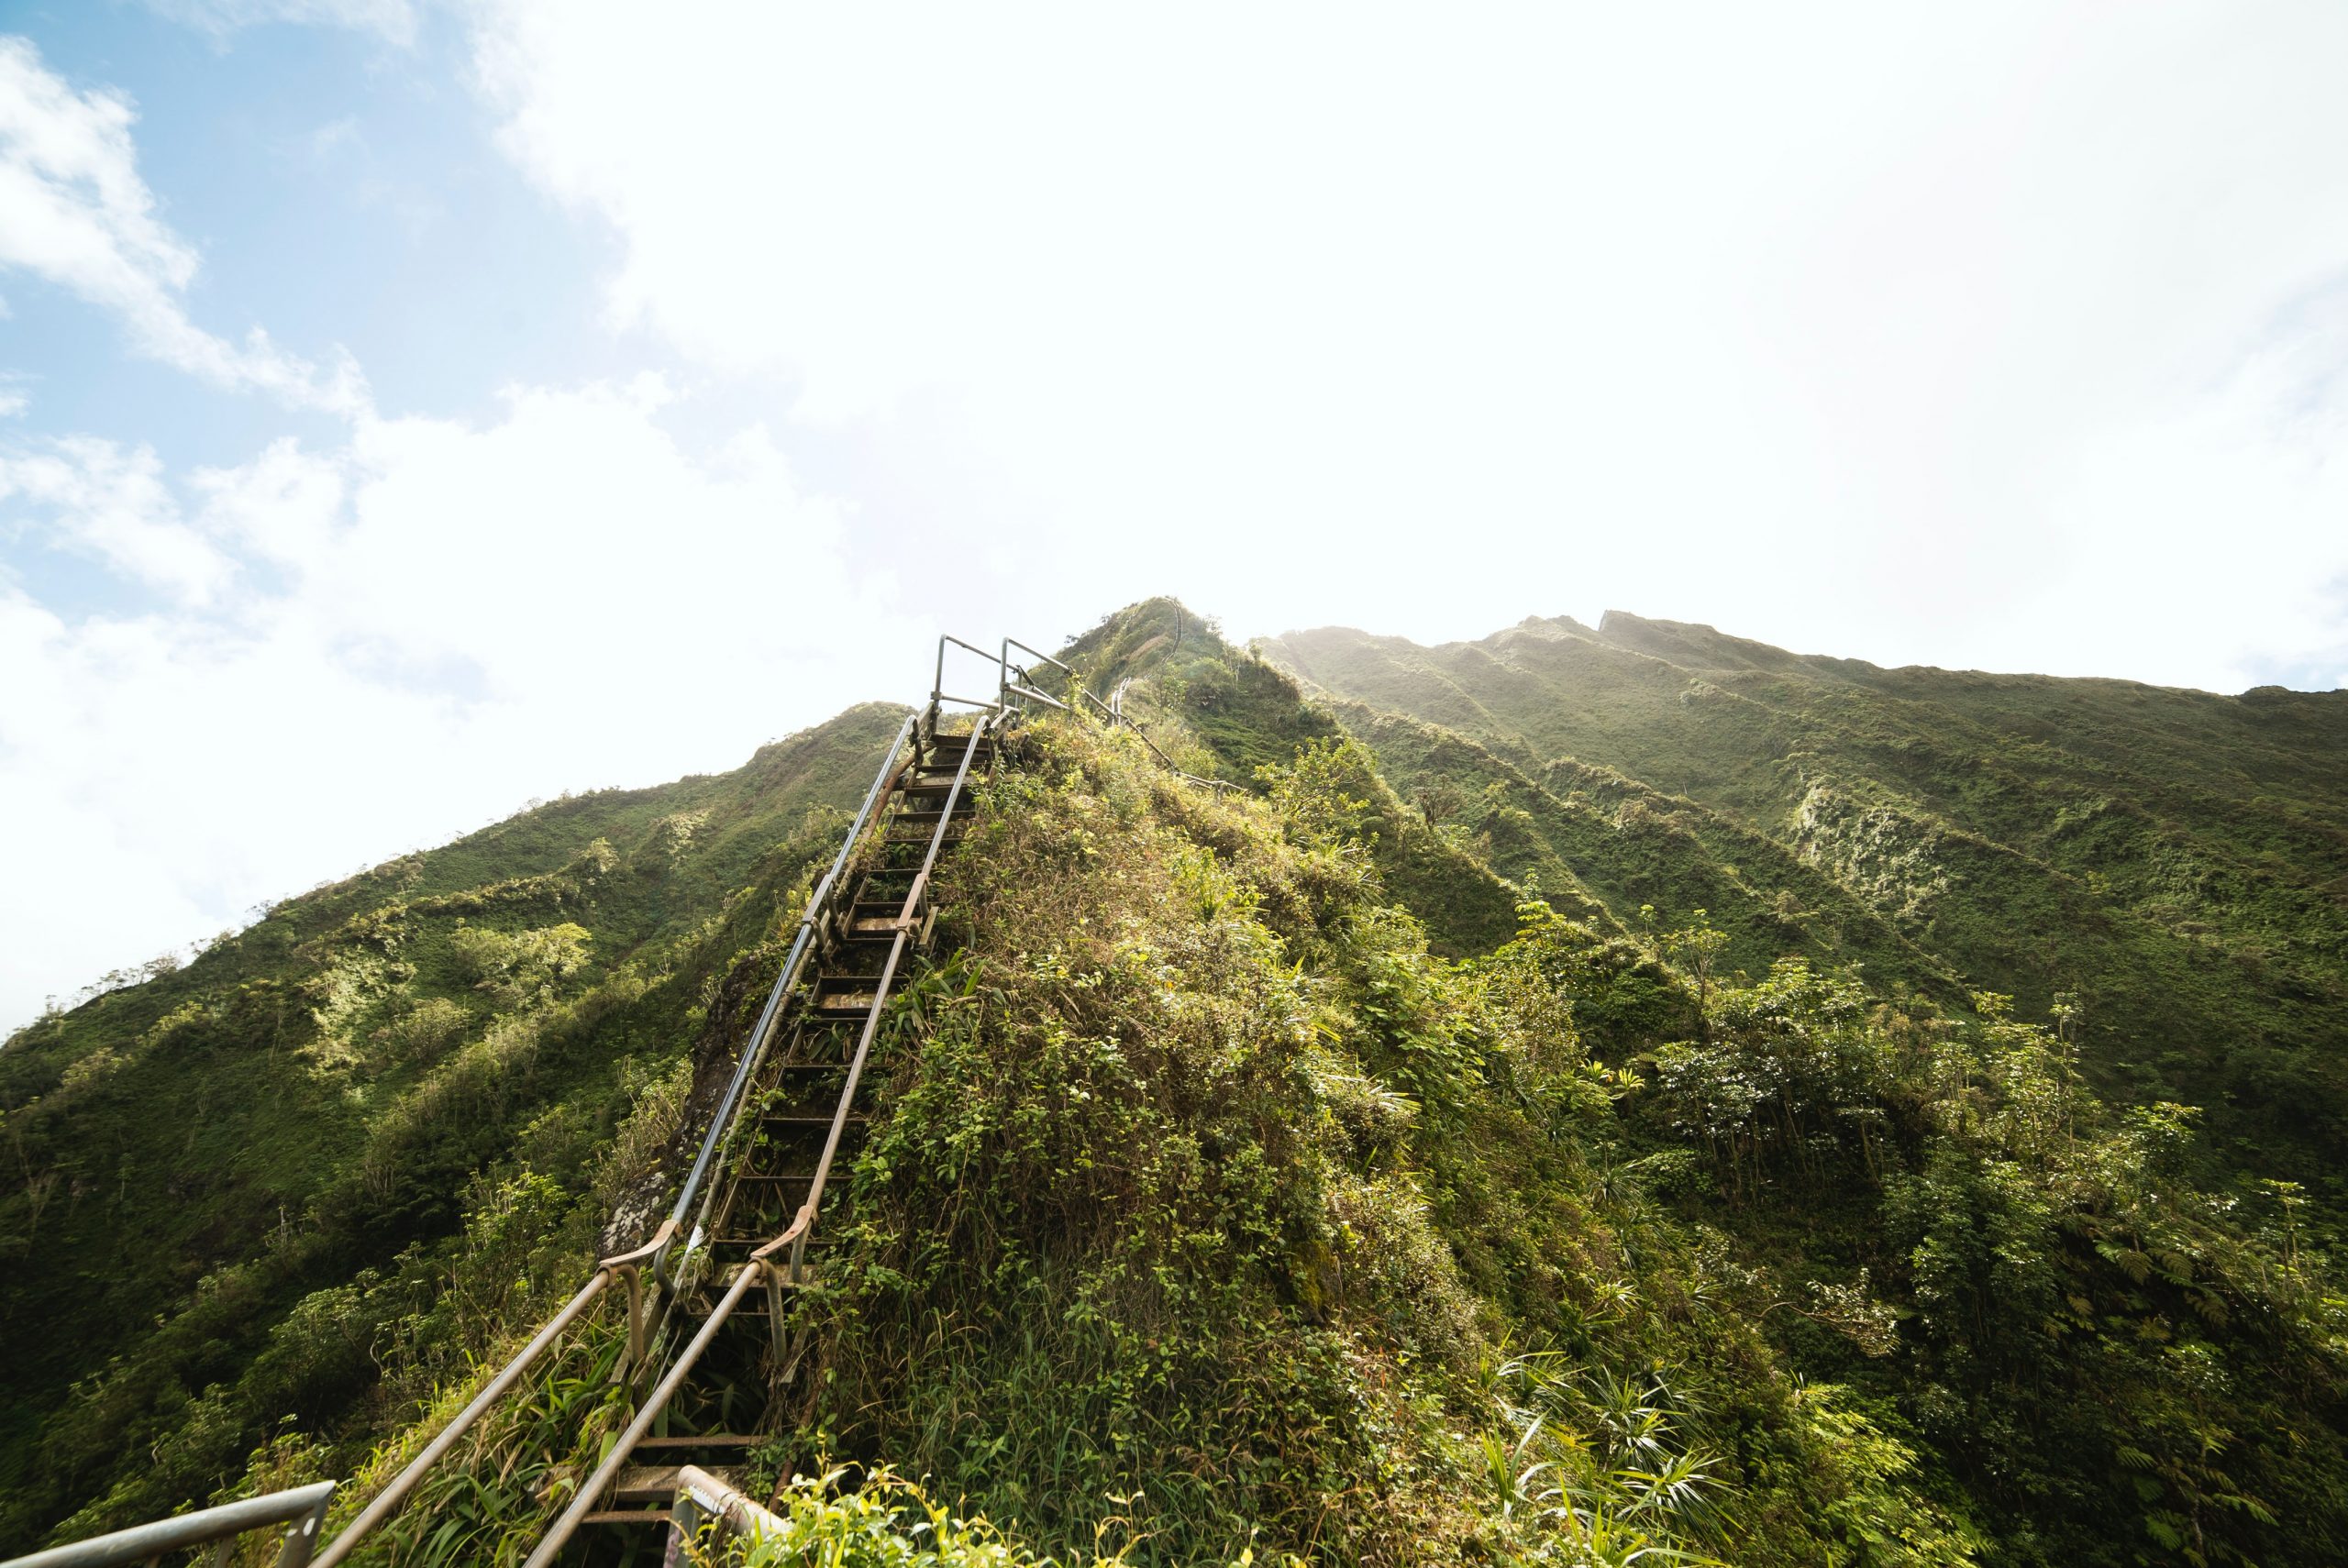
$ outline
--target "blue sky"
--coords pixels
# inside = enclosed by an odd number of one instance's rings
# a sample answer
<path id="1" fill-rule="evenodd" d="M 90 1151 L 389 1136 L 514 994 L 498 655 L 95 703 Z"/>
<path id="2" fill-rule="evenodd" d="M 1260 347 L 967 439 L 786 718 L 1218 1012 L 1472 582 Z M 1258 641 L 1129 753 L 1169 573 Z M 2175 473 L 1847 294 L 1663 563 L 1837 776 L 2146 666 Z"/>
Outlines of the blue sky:
<path id="1" fill-rule="evenodd" d="M 172 24 L 129 5 L 14 7 L 13 24 L 67 81 L 117 88 L 136 99 L 139 168 L 172 226 L 203 254 L 202 277 L 187 293 L 191 314 L 231 334 L 259 322 L 285 346 L 317 357 L 342 344 L 358 358 L 388 406 L 481 412 L 502 378 L 552 380 L 606 370 L 615 357 L 601 338 L 576 330 L 593 313 L 598 248 L 493 148 L 493 116 L 462 85 L 461 41 L 447 17 L 428 16 L 413 47 L 395 47 L 374 34 L 331 28 L 261 25 L 224 36 Z M 41 376 L 40 417 L 61 430 L 116 425 L 137 431 L 175 462 L 235 462 L 283 430 L 283 411 L 256 400 L 219 398 L 166 369 L 122 355 L 117 326 L 100 313 L 75 309 L 61 288 L 18 282 L 11 355 Z"/>
<path id="2" fill-rule="evenodd" d="M 2220 690 L 2348 678 L 2348 14 L 2331 5 L 1719 7 L 1492 7 L 1441 19 L 1340 6 L 1118 15 L 1085 6 L 844 13 L 737 3 L 670 9 L 581 0 L 112 0 L 0 7 L 0 815 L 34 823 L 0 909 L 0 1028 L 114 966 L 209 937 L 261 902 L 490 821 L 534 796 L 732 766 L 759 742 L 868 697 L 914 697 L 936 630 L 1058 638 L 1145 593 L 1177 591 L 1242 635 L 1336 622 L 1434 641 L 1615 606 L 1874 661 L 2109 675 Z"/>

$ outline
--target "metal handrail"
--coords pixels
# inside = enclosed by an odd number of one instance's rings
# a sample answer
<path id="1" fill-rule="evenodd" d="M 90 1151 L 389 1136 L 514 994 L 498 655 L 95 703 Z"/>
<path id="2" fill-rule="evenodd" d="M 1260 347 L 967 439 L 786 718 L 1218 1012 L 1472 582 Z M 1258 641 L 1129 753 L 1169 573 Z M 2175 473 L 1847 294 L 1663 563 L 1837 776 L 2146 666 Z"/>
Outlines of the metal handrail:
<path id="1" fill-rule="evenodd" d="M 378 1492 L 366 1507 L 317 1557 L 313 1568 L 332 1568 L 345 1559 L 369 1532 L 400 1507 L 426 1473 L 484 1412 L 504 1396 L 537 1358 L 611 1281 L 613 1270 L 605 1264 L 543 1326 L 525 1349 L 513 1358 L 399 1474 Z"/>
<path id="2" fill-rule="evenodd" d="M 677 1541 L 692 1542 L 700 1536 L 705 1517 L 753 1538 L 786 1529 L 788 1521 L 720 1478 L 695 1465 L 683 1465 L 678 1469 L 676 1489 L 670 1509 L 672 1552 Z M 681 1551 L 676 1560 L 684 1561 Z"/>
<path id="3" fill-rule="evenodd" d="M 930 707 L 933 715 L 941 702 L 953 702 L 960 705 L 998 710 L 1002 706 L 999 684 L 997 700 L 993 702 L 974 699 L 947 696 L 944 692 L 944 662 L 946 648 L 949 644 L 974 653 L 994 664 L 1002 678 L 1007 679 L 1008 666 L 1001 654 L 990 651 L 955 636 L 941 634 L 938 644 Z"/>
<path id="4" fill-rule="evenodd" d="M 763 1256 L 780 1242 L 803 1233 L 810 1217 L 804 1209 L 783 1234 L 768 1243 L 741 1268 L 727 1291 L 711 1309 L 695 1336 L 683 1350 L 586 1482 L 582 1483 L 565 1510 L 526 1562 L 525 1568 L 548 1568 L 632 1454 L 636 1445 L 656 1421 L 721 1327 L 767 1266 Z"/>
<path id="5" fill-rule="evenodd" d="M 328 1480 L 181 1515 L 29 1554 L 12 1561 L 6 1568 L 114 1568 L 117 1565 L 153 1562 L 164 1554 L 221 1541 L 257 1529 L 282 1523 L 290 1527 L 276 1561 L 276 1568 L 302 1568 L 310 1563 L 319 1530 L 338 1483 Z"/>
<path id="6" fill-rule="evenodd" d="M 548 1568 L 672 1398 L 722 1323 L 731 1315 L 752 1284 L 777 1278 L 776 1256 L 787 1244 L 791 1253 L 780 1277 L 794 1285 L 800 1280 L 807 1238 L 819 1216 L 821 1199 L 883 1013 L 915 921 L 914 912 L 925 893 L 981 737 L 995 722 L 996 714 L 982 714 L 971 731 L 923 860 L 901 906 L 892 940 L 804 1202 L 787 1230 L 756 1250 L 625 1430 L 526 1561 L 524 1568 Z"/>
<path id="7" fill-rule="evenodd" d="M 992 714 L 980 716 L 971 731 L 919 869 L 910 884 L 894 925 L 896 929 L 821 1154 L 814 1169 L 803 1210 L 811 1230 L 877 1030 L 915 921 L 914 911 L 925 894 L 980 741 L 995 720 Z M 797 1281 L 805 1246 L 804 1230 L 792 1248 L 789 1278 Z"/>
<path id="8" fill-rule="evenodd" d="M 741 1095 L 766 1050 L 781 1009 L 796 981 L 812 939 L 815 922 L 880 801 L 885 797 L 901 752 L 918 721 L 909 714 L 892 744 L 857 816 L 825 875 L 813 889 L 800 921 L 792 950 L 775 982 L 723 1099 L 712 1115 L 709 1130 L 670 1218 L 671 1225 L 680 1225 L 731 1121 Z M 655 1264 L 656 1278 L 666 1285 L 669 1253 L 664 1247 Z M 697 1241 L 701 1227 L 697 1224 L 687 1246 Z"/>
<path id="9" fill-rule="evenodd" d="M 1065 662 L 1007 636 L 994 652 L 950 635 L 940 635 L 929 707 L 902 724 L 831 866 L 811 892 L 787 956 L 718 1105 L 670 1215 L 642 1247 L 603 1260 L 579 1290 L 316 1558 L 316 1568 L 337 1568 L 370 1531 L 402 1507 L 427 1472 L 485 1412 L 508 1394 L 537 1359 L 616 1280 L 629 1290 L 627 1366 L 638 1364 L 645 1353 L 644 1269 L 664 1287 L 680 1231 L 735 1121 L 804 965 L 821 917 L 877 808 L 894 788 L 899 756 L 910 737 L 934 732 L 942 702 L 980 709 L 972 743 L 1031 703 L 1073 713 L 1090 704 L 1112 725 L 1133 729 L 1157 758 L 1185 781 L 1221 791 L 1239 786 L 1188 774 L 1123 710 L 1121 687 L 1114 701 L 1103 701 Z M 756 1277 L 779 1278 L 773 1254 L 789 1245 L 788 1280 L 798 1280 L 807 1239 L 886 1002 L 978 748 L 967 745 L 931 841 L 895 922 L 895 934 L 805 1203 L 789 1229 L 758 1251 L 642 1407 L 626 1436 L 530 1560 L 533 1568 L 552 1559 L 596 1497 Z M 278 1568 L 309 1565 L 336 1483 L 324 1483 L 140 1526 L 19 1559 L 6 1568 L 101 1568 L 232 1536 L 264 1524 L 294 1519 Z M 951 697 L 943 690 L 944 658 L 950 644 L 996 665 L 999 689 L 993 701 Z M 1031 671 L 1009 660 L 1013 647 L 1068 676 L 1069 701 L 1036 690 Z M 698 1219 L 685 1242 L 688 1253 L 698 1245 L 703 1231 Z"/>
<path id="10" fill-rule="evenodd" d="M 1007 655 L 1013 647 L 1059 670 L 1068 678 L 1069 698 L 1066 703 L 1053 702 L 1064 711 L 1089 702 L 1113 723 L 1119 717 L 1112 708 L 1083 685 L 1076 671 L 1061 660 L 1011 637 L 1002 638 L 1000 657 L 1006 671 L 1016 669 L 1032 683 L 1035 676 L 1026 667 L 1012 665 Z M 1037 691 L 1028 691 L 1028 695 L 1041 697 L 1047 701 L 1054 701 Z"/>
<path id="11" fill-rule="evenodd" d="M 992 654 L 961 639 L 941 635 L 936 666 L 940 689 L 933 691 L 931 707 L 933 713 L 941 701 L 976 707 L 990 706 L 973 700 L 942 695 L 943 655 L 948 642 L 996 662 L 1002 672 L 1001 698 L 993 707 L 1000 712 L 1014 695 L 1025 702 L 1038 702 L 1064 712 L 1077 712 L 1087 702 L 1112 726 L 1130 729 L 1159 762 L 1181 780 L 1219 793 L 1242 788 L 1230 781 L 1191 774 L 1180 768 L 1139 723 L 1123 712 L 1122 694 L 1130 681 L 1121 684 L 1113 700 L 1104 700 L 1083 684 L 1077 672 L 1062 660 L 1012 637 L 1002 637 L 999 650 Z M 1009 654 L 1013 648 L 1062 672 L 1068 678 L 1069 698 L 1064 702 L 1035 689 L 1033 671 L 1010 660 Z"/>
<path id="12" fill-rule="evenodd" d="M 917 721 L 909 714 L 890 745 L 872 784 L 830 867 L 813 889 L 798 924 L 793 944 L 748 1037 L 734 1075 L 713 1114 L 700 1151 L 670 1216 L 643 1247 L 599 1262 L 595 1273 L 443 1430 L 369 1504 L 319 1556 L 316 1568 L 336 1568 L 374 1528 L 399 1509 L 430 1469 L 480 1417 L 504 1397 L 536 1360 L 615 1278 L 625 1280 L 629 1291 L 629 1366 L 645 1352 L 641 1270 L 648 1264 L 659 1285 L 666 1286 L 675 1238 L 731 1122 L 744 1090 L 770 1043 L 781 1011 L 803 968 L 816 919 L 897 770 L 898 759 Z M 688 1249 L 699 1241 L 699 1223 L 688 1239 Z"/>

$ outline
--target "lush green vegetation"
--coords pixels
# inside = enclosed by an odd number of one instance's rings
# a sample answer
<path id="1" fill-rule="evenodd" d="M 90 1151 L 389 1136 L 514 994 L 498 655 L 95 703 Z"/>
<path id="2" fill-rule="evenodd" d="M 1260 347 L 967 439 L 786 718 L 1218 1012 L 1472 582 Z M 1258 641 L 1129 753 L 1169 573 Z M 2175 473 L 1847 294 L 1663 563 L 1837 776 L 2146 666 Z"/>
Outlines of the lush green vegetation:
<path id="1" fill-rule="evenodd" d="M 548 803 L 446 847 L 404 857 L 286 903 L 187 966 L 30 1025 L 0 1050 L 0 1151 L 10 1179 L 0 1207 L 0 1320 L 27 1328 L 0 1342 L 0 1551 L 151 1517 L 238 1482 L 252 1449 L 290 1428 L 315 1467 L 346 1475 L 437 1386 L 576 1284 L 615 1200 L 659 1149 L 645 1147 L 638 1110 L 659 1101 L 673 1129 L 687 1055 L 723 1054 L 734 1037 L 706 1028 L 727 972 L 763 944 L 805 867 L 830 850 L 900 712 L 869 707 L 765 749 L 738 773 Z"/>
<path id="2" fill-rule="evenodd" d="M 1465 650 L 1319 634 L 1255 657 L 1164 600 L 1112 616 L 1068 654 L 1187 770 L 1242 783 L 1223 794 L 1181 784 L 1132 735 L 1043 722 L 944 875 L 946 944 L 892 1010 L 874 1107 L 817 1287 L 795 1298 L 814 1347 L 749 1479 L 789 1520 L 784 1539 L 703 1545 L 709 1561 L 871 1562 L 2326 1563 L 2348 1558 L 2348 1303 L 2331 1263 L 2339 1191 L 2325 1186 L 2339 978 L 2339 725 L 2323 701 L 1871 670 L 1649 623 L 1539 624 Z M 36 1025 L 0 1056 L 25 1192 L 4 1213 L 23 1251 L 65 1246 L 74 1271 L 7 1303 L 33 1322 L 141 1246 L 158 1261 L 104 1288 L 89 1346 L 11 1346 L 10 1542 L 321 1474 L 356 1474 L 345 1518 L 582 1276 L 609 1217 L 652 1209 L 678 1137 L 775 970 L 778 930 L 894 715 L 865 711 L 771 750 L 739 775 L 561 805 L 291 904 L 198 964 Z M 509 1561 L 614 1421 L 618 1327 L 601 1314 L 465 1442 L 370 1560 L 404 1564 Z M 116 1146 L 184 1187 L 175 1206 L 109 1198 Z"/>
<path id="3" fill-rule="evenodd" d="M 797 1452 L 880 1457 L 1062 1558 L 1089 1551 L 1113 1523 L 1139 1561 L 1227 1561 L 1245 1548 L 1375 1562 L 1532 1558 L 1625 1562 L 1650 1546 L 1741 1562 L 2324 1562 L 2348 1541 L 2340 1430 L 2348 1324 L 2285 1188 L 2248 1211 L 2187 1181 L 2191 1112 L 2108 1109 L 2079 1077 L 2072 1042 L 1985 996 L 1961 1012 L 1873 996 L 1854 977 L 1789 956 L 1756 979 L 1722 970 L 1725 936 L 1700 923 L 1614 936 L 1529 900 L 1513 940 L 1464 964 L 1440 960 L 1379 882 L 1356 748 L 1325 739 L 1265 777 L 1261 801 L 1219 801 L 1172 784 L 1132 746 L 1053 734 L 1039 767 L 1004 785 L 953 874 L 968 945 L 907 1004 L 925 1013 L 858 1173 L 856 1242 L 821 1311 L 830 1334 Z"/>
<path id="4" fill-rule="evenodd" d="M 1534 621 L 1479 643 L 1429 648 L 1340 629 L 1289 635 L 1265 654 L 1328 695 L 1403 795 L 1423 801 L 1509 875 L 1548 879 L 1563 870 L 1626 922 L 1643 903 L 1676 912 L 1704 907 L 1731 936 L 1730 963 L 1758 974 L 1780 952 L 1864 964 L 1872 984 L 1912 986 L 1951 1003 L 1977 987 L 2014 996 L 2021 1015 L 2043 1020 L 2066 998 L 2082 1073 L 2124 1104 L 2175 1099 L 2203 1107 L 2202 1175 L 2299 1180 L 2331 1217 L 2348 1212 L 2337 1156 L 2348 1122 L 2348 692 L 2297 693 L 2268 688 L 2230 697 L 2112 682 L 1902 668 L 1793 655 L 1693 626 L 1615 614 L 1595 631 L 1568 620 Z"/>

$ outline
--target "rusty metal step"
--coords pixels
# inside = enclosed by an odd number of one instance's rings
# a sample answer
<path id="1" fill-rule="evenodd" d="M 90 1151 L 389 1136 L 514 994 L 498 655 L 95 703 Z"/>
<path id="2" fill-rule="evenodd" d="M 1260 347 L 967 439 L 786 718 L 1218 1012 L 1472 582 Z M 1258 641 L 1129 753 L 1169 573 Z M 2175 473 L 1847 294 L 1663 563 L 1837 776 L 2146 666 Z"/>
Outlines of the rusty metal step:
<path id="1" fill-rule="evenodd" d="M 836 983 L 826 988 L 820 981 L 811 1001 L 812 1010 L 818 1016 L 829 1019 L 861 1019 L 869 1014 L 879 999 L 878 988 L 870 982 L 872 977 L 848 977 L 846 984 Z"/>
<path id="2" fill-rule="evenodd" d="M 618 1474 L 605 1496 L 605 1502 L 658 1502 L 666 1506 L 673 1497 L 678 1486 L 679 1464 L 655 1463 L 625 1466 Z M 738 1487 L 741 1473 L 737 1467 L 703 1467 L 713 1476 Z"/>
<path id="3" fill-rule="evenodd" d="M 641 1452 L 649 1450 L 659 1452 L 724 1449 L 745 1450 L 758 1447 L 771 1440 L 754 1434 L 730 1433 L 710 1433 L 689 1435 L 648 1436 L 637 1440 L 633 1452 Z"/>
<path id="4" fill-rule="evenodd" d="M 902 793 L 907 795 L 943 795 L 952 790 L 958 777 L 958 757 L 956 765 L 922 772 L 908 778 L 902 786 Z M 974 762 L 970 774 L 962 778 L 965 790 L 980 776 L 978 765 Z"/>
<path id="5" fill-rule="evenodd" d="M 892 834 L 883 837 L 880 842 L 886 847 L 925 847 L 932 843 L 935 817 L 933 812 L 932 817 L 933 827 L 899 834 Z M 961 823 L 962 813 L 958 812 L 956 824 L 949 828 L 940 847 L 948 847 L 959 842 L 965 834 Z"/>
<path id="6" fill-rule="evenodd" d="M 942 807 L 920 809 L 913 808 L 901 810 L 892 814 L 889 826 L 893 830 L 922 826 L 934 829 L 945 814 Z M 967 796 L 956 801 L 953 816 L 957 822 L 975 813 L 975 802 Z"/>
<path id="7" fill-rule="evenodd" d="M 850 940 L 885 940 L 892 937 L 900 928 L 899 922 L 903 907 L 903 900 L 900 898 L 884 901 L 879 900 L 852 904 L 837 928 L 841 938 Z"/>
<path id="8" fill-rule="evenodd" d="M 838 1061 L 798 1059 L 776 1065 L 773 1070 L 778 1074 L 776 1080 L 766 1087 L 780 1090 L 788 1085 L 794 1093 L 810 1095 L 823 1092 L 826 1086 L 817 1082 L 810 1082 L 807 1074 L 825 1074 L 839 1075 L 844 1073 L 846 1064 Z M 780 1075 L 791 1075 L 787 1079 Z"/>

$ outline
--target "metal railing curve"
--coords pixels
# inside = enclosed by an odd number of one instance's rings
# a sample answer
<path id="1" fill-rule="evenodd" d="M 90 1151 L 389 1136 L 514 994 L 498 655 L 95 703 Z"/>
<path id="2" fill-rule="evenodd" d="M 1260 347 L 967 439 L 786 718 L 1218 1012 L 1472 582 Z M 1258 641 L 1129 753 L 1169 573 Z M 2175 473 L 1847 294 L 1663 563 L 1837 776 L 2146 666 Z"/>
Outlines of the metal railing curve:
<path id="1" fill-rule="evenodd" d="M 338 1484 L 330 1480 L 202 1509 L 36 1552 L 11 1561 L 6 1568 L 113 1568 L 121 1564 L 154 1562 L 163 1555 L 218 1542 L 225 1543 L 249 1531 L 279 1524 L 290 1527 L 276 1560 L 276 1568 L 303 1568 L 312 1562 L 318 1532 Z"/>
<path id="2" fill-rule="evenodd" d="M 1105 700 L 1084 685 L 1077 671 L 1061 660 L 1007 635 L 992 652 L 950 635 L 939 637 L 928 719 L 933 723 L 943 703 L 1002 712 L 1036 703 L 1062 712 L 1091 712 L 1111 727 L 1130 730 L 1162 765 L 1182 781 L 1220 793 L 1244 788 L 1232 781 L 1192 774 L 1181 768 L 1138 722 L 1124 712 L 1122 698 L 1132 680 L 1124 681 Z M 996 666 L 999 688 L 993 701 L 944 694 L 946 651 L 949 646 L 964 649 Z M 1010 659 L 1013 649 L 1060 672 L 1066 678 L 1067 696 L 1064 701 L 1042 690 L 1031 668 Z"/>
<path id="3" fill-rule="evenodd" d="M 687 1548 L 700 1544 L 704 1530 L 727 1530 L 754 1540 L 789 1529 L 786 1520 L 722 1478 L 694 1465 L 680 1466 L 670 1512 L 671 1529 L 670 1549 L 675 1561 L 685 1562 Z"/>

